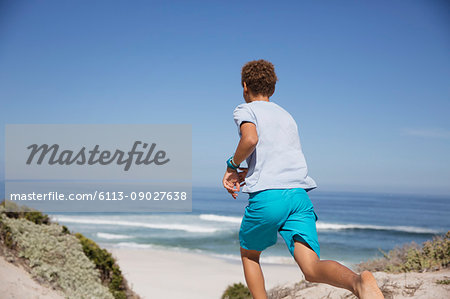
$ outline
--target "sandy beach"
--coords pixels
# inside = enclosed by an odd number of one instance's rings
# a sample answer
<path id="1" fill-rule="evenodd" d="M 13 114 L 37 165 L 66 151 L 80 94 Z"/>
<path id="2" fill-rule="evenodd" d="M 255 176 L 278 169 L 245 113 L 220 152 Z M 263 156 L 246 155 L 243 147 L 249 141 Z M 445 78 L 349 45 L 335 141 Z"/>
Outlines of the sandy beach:
<path id="1" fill-rule="evenodd" d="M 241 264 L 237 261 L 230 261 L 210 256 L 194 253 L 148 249 L 119 249 L 109 249 L 117 259 L 122 270 L 132 289 L 145 299 L 152 298 L 167 298 L 206 299 L 219 298 L 228 285 L 238 282 L 245 282 Z M 375 272 L 374 274 L 380 287 L 384 290 L 387 298 L 423 298 L 446 299 L 450 294 L 450 285 L 437 284 L 437 280 L 448 280 L 450 276 L 450 269 L 424 273 L 416 273 L 390 274 L 382 272 Z M 285 289 L 278 294 L 284 294 L 279 298 L 357 298 L 348 291 L 323 284 L 309 283 L 303 288 L 292 288 L 295 283 L 304 279 L 303 275 L 296 265 L 268 264 L 262 263 L 263 270 L 265 277 L 267 291 L 276 286 Z"/>
<path id="2" fill-rule="evenodd" d="M 245 282 L 241 264 L 237 261 L 230 261 L 210 256 L 193 253 L 173 251 L 166 251 L 150 249 L 119 249 L 115 248 L 110 250 L 120 266 L 132 289 L 144 298 L 184 298 L 188 299 L 219 298 L 228 285 L 238 282 Z M 303 279 L 303 275 L 296 265 L 266 264 L 262 263 L 267 289 L 282 284 L 297 282 Z"/>
<path id="3" fill-rule="evenodd" d="M 144 299 L 153 298 L 199 298 L 220 298 L 227 285 L 238 282 L 244 282 L 244 278 L 240 263 L 194 253 L 148 249 L 116 249 L 110 250 L 117 259 L 125 277 L 132 289 Z M 414 272 L 398 274 L 390 274 L 382 272 L 375 272 L 374 274 L 387 299 L 395 298 L 400 299 L 415 298 L 430 299 L 445 299 L 450 297 L 450 285 L 437 282 L 450 280 L 450 269 L 444 269 L 439 271 L 420 273 Z M 303 276 L 295 265 L 266 264 L 262 263 L 266 281 L 266 289 L 277 288 L 271 290 L 271 295 L 275 298 L 291 299 L 296 298 L 326 298 L 330 299 L 347 298 L 356 298 L 346 290 L 333 287 L 325 284 L 303 283 L 294 287 L 294 283 L 302 280 Z M 20 266 L 8 262 L 4 257 L 0 255 L 0 298 L 51 298 L 55 299 L 64 298 L 64 294 L 34 280 L 28 272 Z"/>

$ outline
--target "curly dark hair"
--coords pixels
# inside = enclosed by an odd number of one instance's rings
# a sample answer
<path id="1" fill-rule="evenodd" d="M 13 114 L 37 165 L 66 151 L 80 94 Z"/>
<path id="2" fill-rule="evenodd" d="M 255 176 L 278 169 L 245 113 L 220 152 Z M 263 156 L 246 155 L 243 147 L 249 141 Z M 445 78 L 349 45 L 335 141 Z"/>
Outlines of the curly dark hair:
<path id="1" fill-rule="evenodd" d="M 272 63 L 262 59 L 248 62 L 243 66 L 241 74 L 241 81 L 242 87 L 245 81 L 248 89 L 255 95 L 272 96 L 275 90 L 275 84 L 278 79 L 275 73 L 274 67 Z"/>

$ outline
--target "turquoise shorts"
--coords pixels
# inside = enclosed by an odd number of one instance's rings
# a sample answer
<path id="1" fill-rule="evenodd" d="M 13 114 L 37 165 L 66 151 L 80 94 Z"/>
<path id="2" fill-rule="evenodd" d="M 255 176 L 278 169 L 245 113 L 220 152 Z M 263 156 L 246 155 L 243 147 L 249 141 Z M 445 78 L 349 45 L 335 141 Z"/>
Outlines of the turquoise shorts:
<path id="1" fill-rule="evenodd" d="M 245 213 L 242 220 L 239 234 L 240 246 L 245 249 L 261 251 L 273 245 L 277 242 L 277 233 L 278 231 L 286 243 L 292 256 L 294 255 L 294 240 L 307 243 L 320 259 L 320 248 L 317 235 L 316 224 L 318 217 L 315 212 L 311 201 L 305 190 L 301 188 L 295 188 L 293 189 L 271 189 L 255 192 L 249 194 L 249 202 L 245 209 Z"/>

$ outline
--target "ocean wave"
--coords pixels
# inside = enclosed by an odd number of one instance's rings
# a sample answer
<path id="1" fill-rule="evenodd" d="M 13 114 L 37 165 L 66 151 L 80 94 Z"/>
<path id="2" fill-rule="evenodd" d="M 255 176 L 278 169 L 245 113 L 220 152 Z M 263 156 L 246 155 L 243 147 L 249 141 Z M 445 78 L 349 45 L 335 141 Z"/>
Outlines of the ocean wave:
<path id="1" fill-rule="evenodd" d="M 436 234 L 441 232 L 435 230 L 426 228 L 410 226 L 387 226 L 363 224 L 347 224 L 331 223 L 318 221 L 316 224 L 317 229 L 322 231 L 331 230 L 374 230 L 393 231 L 409 233 L 424 234 Z M 198 216 L 201 220 L 217 222 L 233 223 L 240 224 L 242 218 L 240 217 L 226 216 L 214 214 L 202 214 Z"/>
<path id="2" fill-rule="evenodd" d="M 164 223 L 162 219 L 154 222 L 133 221 L 110 219 L 100 219 L 96 218 L 61 216 L 55 215 L 50 217 L 59 222 L 99 225 L 112 225 L 136 227 L 144 228 L 179 231 L 183 231 L 191 233 L 203 233 L 210 234 L 222 231 L 227 228 L 219 223 L 241 224 L 241 217 L 219 215 L 215 214 L 201 214 L 198 216 L 202 221 L 216 222 L 216 225 L 205 225 L 199 222 L 191 224 L 177 223 Z M 334 231 L 357 230 L 367 230 L 408 233 L 413 234 L 438 234 L 443 232 L 436 230 L 427 228 L 411 226 L 389 226 L 353 223 L 333 223 L 317 221 L 316 226 L 318 231 Z M 109 236 L 102 236 L 106 239 L 115 237 Z"/>
<path id="3" fill-rule="evenodd" d="M 261 263 L 270 264 L 282 264 L 289 265 L 296 264 L 295 260 L 290 256 L 272 256 L 268 255 L 270 256 L 261 256 L 260 259 Z M 222 259 L 236 261 L 241 261 L 241 259 L 240 255 L 228 254 L 210 254 L 211 256 L 216 257 Z"/>
<path id="4" fill-rule="evenodd" d="M 242 261 L 240 255 L 234 254 L 224 254 L 214 253 L 198 249 L 186 248 L 179 247 L 165 246 L 154 244 L 143 244 L 132 242 L 121 242 L 112 245 L 113 248 L 145 249 L 163 250 L 165 251 L 178 252 L 194 254 L 200 254 L 203 256 L 209 256 L 220 259 L 225 260 L 238 262 Z M 278 264 L 291 265 L 296 264 L 295 260 L 290 256 L 272 256 L 261 256 L 261 263 L 270 264 Z"/>
<path id="5" fill-rule="evenodd" d="M 220 222 L 235 223 L 240 224 L 241 222 L 242 217 L 225 216 L 221 215 L 211 214 L 202 214 L 198 216 L 200 217 L 199 218 L 203 220 L 210 221 Z"/>
<path id="6" fill-rule="evenodd" d="M 374 230 L 391 231 L 411 233 L 422 234 L 436 234 L 440 232 L 435 230 L 425 228 L 409 226 L 386 226 L 376 225 L 354 224 L 347 224 L 329 223 L 317 221 L 316 226 L 318 231 L 323 230 L 321 231 L 332 230 Z"/>
<path id="7" fill-rule="evenodd" d="M 261 257 L 261 261 L 262 263 L 273 264 L 296 264 L 296 263 L 293 257 L 289 256 L 290 257 L 276 256 L 263 256 Z"/>
<path id="8" fill-rule="evenodd" d="M 133 242 L 119 242 L 121 243 L 114 244 L 113 247 L 118 248 L 124 248 L 141 249 L 154 249 L 155 247 L 154 245 L 150 244 L 141 244 Z"/>
<path id="9" fill-rule="evenodd" d="M 194 233 L 213 233 L 221 229 L 218 228 L 199 226 L 198 225 L 182 224 L 177 224 L 173 223 L 169 224 L 163 223 L 154 223 L 140 222 L 117 220 L 111 219 L 111 220 L 73 217 L 56 216 L 52 216 L 52 219 L 59 222 L 73 223 L 90 224 L 113 225 L 151 228 L 151 229 L 174 230 L 184 231 Z"/>
<path id="10" fill-rule="evenodd" d="M 97 235 L 97 237 L 104 239 L 111 239 L 109 240 L 118 239 L 125 239 L 132 238 L 132 236 L 122 235 L 118 234 L 114 234 L 98 232 Z"/>

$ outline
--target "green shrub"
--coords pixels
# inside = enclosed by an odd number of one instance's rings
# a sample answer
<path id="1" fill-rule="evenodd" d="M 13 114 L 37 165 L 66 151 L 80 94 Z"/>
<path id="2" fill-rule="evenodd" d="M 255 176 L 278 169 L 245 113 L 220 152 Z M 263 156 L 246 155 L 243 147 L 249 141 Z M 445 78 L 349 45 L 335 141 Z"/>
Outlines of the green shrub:
<path id="1" fill-rule="evenodd" d="M 68 228 L 64 225 L 62 225 L 62 233 L 66 234 L 70 234 L 70 232 Z"/>
<path id="2" fill-rule="evenodd" d="M 9 218 L 19 219 L 22 218 L 26 219 L 36 224 L 45 224 L 47 225 L 51 223 L 50 218 L 45 214 L 41 212 L 31 208 L 24 206 L 20 206 L 13 202 L 8 202 L 7 205 L 4 199 L 1 203 L 2 208 L 1 213 L 5 214 Z"/>
<path id="3" fill-rule="evenodd" d="M 241 283 L 236 283 L 232 285 L 227 287 L 227 288 L 224 292 L 221 298 L 224 299 L 250 299 L 252 298 L 251 294 L 249 290 L 246 286 Z"/>
<path id="4" fill-rule="evenodd" d="M 413 271 L 418 271 L 437 270 L 448 267 L 450 262 L 450 230 L 444 236 L 436 236 L 430 241 L 423 242 L 422 248 L 413 242 L 409 244 L 406 244 L 401 247 L 397 247 L 387 253 L 382 252 L 384 256 L 383 258 L 371 260 L 357 265 L 357 271 L 369 270 L 370 271 L 383 271 L 393 273 L 397 273 Z"/>
<path id="5" fill-rule="evenodd" d="M 10 249 L 14 249 L 15 247 L 15 243 L 12 237 L 12 234 L 11 229 L 5 222 L 1 213 L 0 214 L 0 240 L 4 243 L 6 247 Z"/>
<path id="6" fill-rule="evenodd" d="M 33 275 L 42 278 L 56 288 L 60 288 L 67 294 L 68 298 L 79 298 L 90 297 L 123 299 L 130 298 L 140 298 L 129 289 L 119 267 L 109 252 L 101 248 L 93 241 L 78 233 L 72 234 L 66 226 L 51 222 L 47 214 L 25 206 L 19 206 L 15 203 L 2 201 L 0 205 L 0 239 L 8 249 L 18 249 L 20 256 L 29 260 Z M 79 276 L 74 273 L 72 278 L 66 276 L 65 282 L 61 277 L 68 273 L 59 273 L 68 270 L 60 262 L 68 263 L 67 259 L 70 259 L 71 247 L 82 253 L 84 258 L 78 259 L 81 265 L 72 265 L 75 272 L 77 266 L 84 268 L 83 270 L 92 270 L 90 275 L 84 274 L 83 287 L 72 281 Z M 96 283 L 100 282 L 101 286 L 92 287 Z M 78 245 L 72 244 L 74 239 Z M 105 289 L 109 291 L 105 295 Z M 73 288 L 77 289 L 76 293 Z"/>
<path id="7" fill-rule="evenodd" d="M 115 262 L 115 260 L 110 253 L 106 250 L 101 248 L 92 240 L 87 238 L 79 233 L 74 234 L 79 240 L 83 250 L 86 256 L 93 262 L 100 273 L 102 281 L 107 285 L 108 285 L 109 289 L 116 299 L 126 298 L 126 288 L 122 274 L 120 269 Z"/>
<path id="8" fill-rule="evenodd" d="M 34 277 L 39 279 L 54 287 L 63 291 L 67 298 L 71 298 L 75 299 L 82 298 L 114 298 L 108 288 L 103 285 L 98 271 L 95 266 L 84 253 L 78 238 L 70 234 L 63 233 L 62 227 L 57 224 L 42 225 L 31 222 L 24 218 L 9 218 L 4 214 L 0 214 L 2 225 L 2 235 L 5 235 L 5 229 L 10 233 L 13 243 L 17 245 L 18 256 L 28 260 L 28 265 L 31 269 L 31 273 Z"/>

